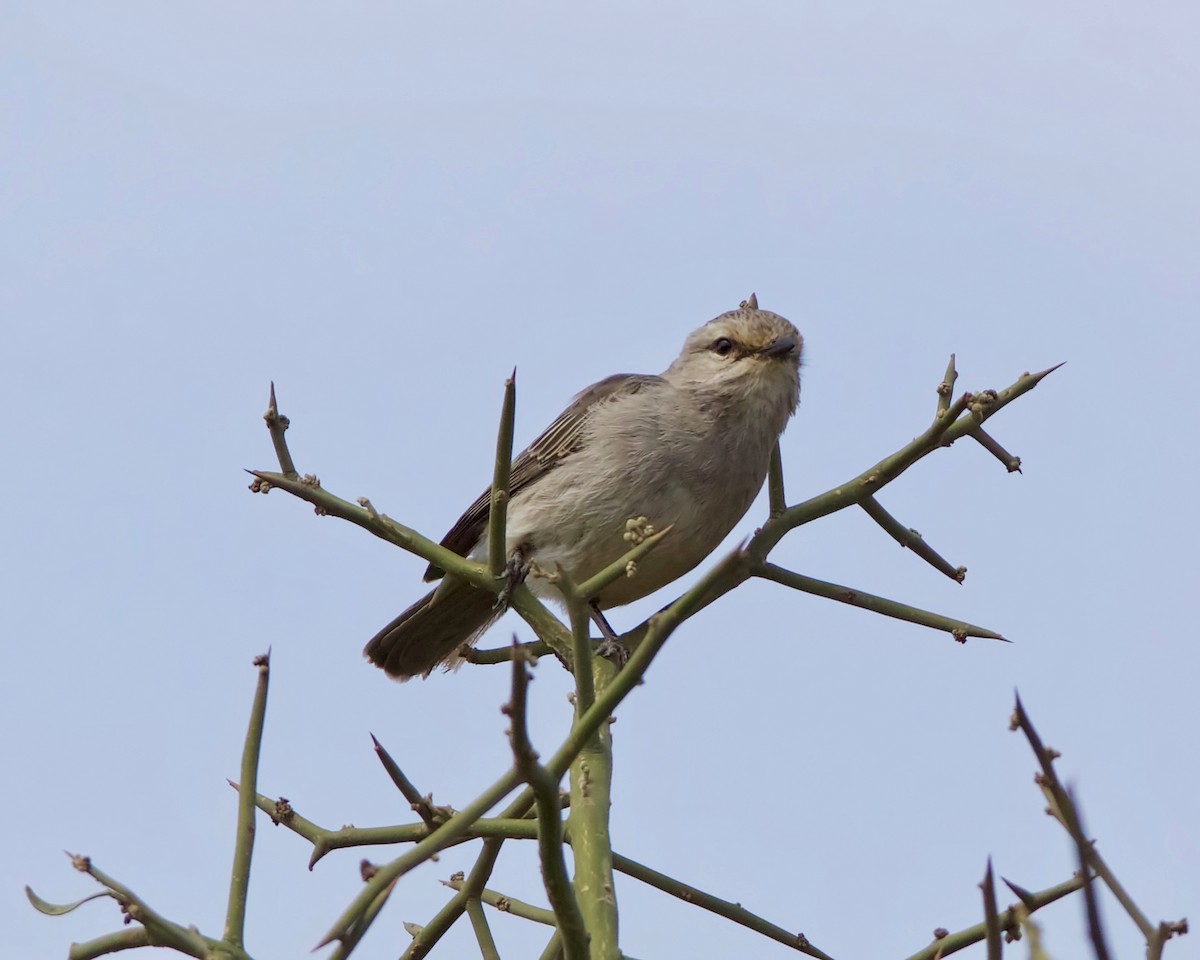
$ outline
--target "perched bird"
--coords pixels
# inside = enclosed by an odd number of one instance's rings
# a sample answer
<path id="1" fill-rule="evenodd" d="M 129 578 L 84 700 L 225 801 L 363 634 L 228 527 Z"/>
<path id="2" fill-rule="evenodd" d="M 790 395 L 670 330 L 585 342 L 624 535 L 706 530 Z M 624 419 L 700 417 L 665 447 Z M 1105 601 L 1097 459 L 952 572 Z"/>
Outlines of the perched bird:
<path id="1" fill-rule="evenodd" d="M 754 294 L 738 308 L 707 322 L 688 337 L 678 358 L 660 376 L 615 374 L 582 391 L 548 429 L 512 461 L 505 548 L 514 568 L 563 569 L 578 584 L 631 550 L 629 525 L 672 530 L 637 566 L 635 574 L 612 583 L 593 599 L 593 611 L 604 630 L 602 610 L 638 600 L 690 571 L 708 556 L 745 514 L 765 481 L 772 450 L 798 404 L 802 337 L 789 320 L 759 308 Z M 448 575 L 437 588 L 404 611 L 365 645 L 364 656 L 397 679 L 430 674 L 437 665 L 453 665 L 461 645 L 474 643 L 501 614 L 494 595 Z M 490 493 L 487 489 L 440 542 L 462 556 L 486 560 Z M 550 579 L 535 577 L 527 582 L 536 595 L 562 600 Z M 424 575 L 427 582 L 445 576 L 432 564 Z"/>

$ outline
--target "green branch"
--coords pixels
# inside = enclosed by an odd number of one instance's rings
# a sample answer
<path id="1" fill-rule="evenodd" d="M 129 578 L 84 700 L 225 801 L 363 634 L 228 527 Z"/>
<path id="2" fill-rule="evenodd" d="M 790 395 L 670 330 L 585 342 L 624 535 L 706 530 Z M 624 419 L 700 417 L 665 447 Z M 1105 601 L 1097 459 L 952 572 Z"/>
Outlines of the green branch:
<path id="1" fill-rule="evenodd" d="M 515 410 L 515 382 L 516 372 L 515 367 L 512 374 L 505 382 L 505 390 L 497 439 L 488 528 L 488 568 L 494 580 L 504 576 L 507 562 L 506 541 L 506 520 L 511 468 Z"/>
<path id="2" fill-rule="evenodd" d="M 473 825 L 490 809 L 520 785 L 520 778 L 514 769 L 510 769 L 462 811 L 456 814 L 423 839 L 411 850 L 385 865 L 381 866 L 335 922 L 318 946 L 323 946 L 346 937 L 369 925 L 366 913 L 375 899 L 389 891 L 395 881 L 439 852 L 465 837 Z"/>
<path id="3" fill-rule="evenodd" d="M 1067 831 L 1076 845 L 1081 861 L 1081 872 L 1090 878 L 1092 873 L 1102 879 L 1145 938 L 1150 957 L 1161 953 L 1163 943 L 1174 935 L 1186 931 L 1186 922 L 1153 924 L 1124 888 L 1097 849 L 1094 841 L 1088 839 L 1083 829 L 1081 816 L 1073 796 L 1060 782 L 1054 767 L 1058 752 L 1044 745 L 1018 695 L 1010 727 L 1014 730 L 1021 729 L 1043 770 L 1034 778 L 1049 801 L 1049 811 Z M 1093 893 L 1090 882 L 1085 889 L 1090 934 L 1098 955 L 1103 957 L 1106 952 Z"/>
<path id="4" fill-rule="evenodd" d="M 739 904 L 722 899 L 619 854 L 613 853 L 613 865 L 618 871 L 639 880 L 683 901 L 697 906 L 749 929 L 818 960 L 832 960 L 828 955 L 814 946 L 803 933 L 794 933 L 748 911 Z"/>
<path id="5" fill-rule="evenodd" d="M 847 587 L 822 581 L 783 569 L 773 564 L 764 562 L 752 568 L 755 575 L 794 589 L 862 608 L 878 614 L 949 632 L 959 642 L 965 641 L 969 637 L 1004 640 L 1001 635 L 981 627 Z"/>
<path id="6" fill-rule="evenodd" d="M 589 960 L 589 931 L 572 887 L 565 864 L 558 782 L 541 764 L 529 738 L 526 719 L 528 672 L 525 658 L 515 653 L 512 665 L 512 697 L 506 710 L 512 721 L 510 736 L 515 768 L 533 791 L 537 810 L 539 859 L 545 889 L 556 918 L 556 924 L 563 939 L 563 949 L 566 960 Z M 591 668 L 585 664 L 578 664 L 577 674 Z M 572 817 L 576 811 L 572 803 Z"/>
<path id="7" fill-rule="evenodd" d="M 1022 904 L 1010 907 L 995 918 L 1000 930 L 1009 931 L 1018 929 L 1021 916 L 1029 914 L 1079 890 L 1085 882 L 1077 876 L 1065 882 L 1039 892 L 1027 894 Z M 956 933 L 939 932 L 943 935 L 936 938 L 932 944 L 910 956 L 907 960 L 937 960 L 985 940 L 987 933 L 987 922 L 981 922 Z"/>
<path id="8" fill-rule="evenodd" d="M 484 888 L 479 891 L 478 900 L 493 907 L 500 912 L 507 913 L 519 918 L 555 927 L 557 922 L 554 911 L 536 906 L 490 889 Z M 465 885 L 465 880 L 452 878 L 443 882 L 452 889 L 461 890 Z"/>
<path id="9" fill-rule="evenodd" d="M 998 916 L 993 872 L 991 860 L 989 856 L 984 878 L 980 885 L 983 901 L 985 937 L 987 945 L 987 960 L 1002 960 L 1003 946 L 1001 939 L 1001 928 Z"/>
<path id="10" fill-rule="evenodd" d="M 242 755 L 241 770 L 241 781 L 248 789 L 239 792 L 235 847 L 229 891 L 224 941 L 240 949 L 243 944 L 247 897 L 255 834 L 255 801 L 259 758 L 264 727 L 269 683 L 269 652 L 253 661 L 258 671 L 258 679 Z"/>
<path id="11" fill-rule="evenodd" d="M 948 577 L 962 583 L 967 572 L 965 567 L 952 565 L 931 548 L 916 530 L 906 527 L 889 514 L 873 496 L 867 496 L 861 500 L 859 504 L 868 515 L 903 547 L 908 549 Z"/>

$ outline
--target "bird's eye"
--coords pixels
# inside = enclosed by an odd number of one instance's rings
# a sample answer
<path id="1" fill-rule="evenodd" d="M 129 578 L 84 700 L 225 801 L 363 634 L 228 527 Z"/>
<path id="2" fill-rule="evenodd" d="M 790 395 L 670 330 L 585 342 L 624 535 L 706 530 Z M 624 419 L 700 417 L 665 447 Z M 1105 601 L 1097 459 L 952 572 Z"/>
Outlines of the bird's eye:
<path id="1" fill-rule="evenodd" d="M 734 344 L 728 337 L 719 337 L 711 344 L 710 348 L 713 352 L 722 357 L 728 356 L 733 350 Z"/>

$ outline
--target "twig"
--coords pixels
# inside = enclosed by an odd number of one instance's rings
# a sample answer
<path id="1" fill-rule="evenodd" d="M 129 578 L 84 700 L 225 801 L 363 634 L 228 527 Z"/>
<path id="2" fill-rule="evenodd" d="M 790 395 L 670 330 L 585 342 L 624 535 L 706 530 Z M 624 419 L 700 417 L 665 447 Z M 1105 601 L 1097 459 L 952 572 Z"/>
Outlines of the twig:
<path id="1" fill-rule="evenodd" d="M 314 476 L 296 478 L 268 471 L 248 470 L 251 475 L 300 499 L 313 504 L 318 514 L 334 516 L 356 524 L 374 535 L 421 557 L 443 570 L 490 592 L 499 592 L 499 587 L 483 565 L 468 560 L 411 529 L 374 510 L 369 501 L 359 504 L 353 504 L 328 492 Z"/>
<path id="2" fill-rule="evenodd" d="M 481 951 L 482 960 L 500 960 L 499 953 L 488 923 L 486 916 L 478 899 L 468 899 L 466 906 L 466 911 Z"/>
<path id="3" fill-rule="evenodd" d="M 566 570 L 560 568 L 555 571 L 556 585 L 562 595 L 566 605 L 571 633 L 571 651 L 568 665 L 576 684 L 574 708 L 576 717 L 594 703 L 595 689 L 592 666 L 593 650 L 590 638 L 590 619 L 588 615 L 587 601 Z M 531 663 L 535 661 L 514 634 L 510 646 L 510 658 L 514 664 L 520 660 Z"/>
<path id="4" fill-rule="evenodd" d="M 552 910 L 534 905 L 490 889 L 484 888 L 479 891 L 477 899 L 501 912 L 517 917 L 553 927 L 556 927 L 556 917 Z M 453 878 L 443 883 L 453 889 L 460 890 L 465 886 L 465 880 Z"/>
<path id="5" fill-rule="evenodd" d="M 944 417 L 952 399 L 954 386 L 958 376 L 955 366 L 955 356 L 952 352 L 943 379 L 939 384 L 936 391 L 938 398 L 935 416 Z"/>
<path id="6" fill-rule="evenodd" d="M 750 912 L 739 904 L 724 900 L 644 865 L 627 857 L 614 853 L 613 864 L 618 871 L 641 881 L 677 898 L 732 921 L 802 953 L 820 960 L 832 960 L 828 955 L 811 944 L 803 933 L 793 933 Z"/>
<path id="7" fill-rule="evenodd" d="M 720 562 L 675 602 L 649 619 L 647 631 L 625 665 L 603 691 L 598 691 L 596 701 L 576 722 L 562 744 L 545 766 L 552 776 L 559 778 L 567 772 L 574 758 L 620 703 L 637 686 L 656 655 L 679 624 L 695 612 L 717 583 L 723 582 L 733 571 L 745 568 L 748 559 L 740 546 Z"/>
<path id="8" fill-rule="evenodd" d="M 514 768 L 510 769 L 462 811 L 456 814 L 423 839 L 411 850 L 381 867 L 338 918 L 318 946 L 323 946 L 341 939 L 360 926 L 364 931 L 369 922 L 365 915 L 374 900 L 392 885 L 394 881 L 466 835 L 472 826 L 479 818 L 519 785 L 520 779 Z"/>
<path id="9" fill-rule="evenodd" d="M 982 893 L 984 913 L 984 923 L 988 960 L 1001 960 L 1003 949 L 1001 937 L 1001 928 L 998 917 L 994 881 L 991 858 L 989 856 L 985 874 L 980 886 Z"/>
<path id="10" fill-rule="evenodd" d="M 256 827 L 256 814 L 255 803 L 259 758 L 264 727 L 269 683 L 269 652 L 254 659 L 258 672 L 258 679 L 242 756 L 240 776 L 247 789 L 239 792 L 236 837 L 226 916 L 224 941 L 240 949 L 243 945 L 246 906 Z"/>
<path id="11" fill-rule="evenodd" d="M 101 936 L 85 942 L 71 944 L 68 953 L 68 960 L 93 960 L 98 957 L 128 949 L 154 945 L 148 930 L 143 926 L 125 929 Z"/>
<path id="12" fill-rule="evenodd" d="M 534 793 L 538 817 L 538 849 L 544 885 L 562 937 L 565 960 L 589 960 L 589 934 L 567 872 L 563 850 L 561 810 L 559 803 L 558 781 L 538 761 L 538 756 L 529 739 L 526 721 L 527 687 L 530 675 L 524 658 L 514 653 L 512 672 L 512 698 L 506 710 L 512 721 L 510 735 L 515 767 Z M 579 664 L 576 672 L 590 671 L 590 665 Z"/>
<path id="13" fill-rule="evenodd" d="M 561 936 L 557 929 L 551 936 L 542 952 L 539 956 L 539 960 L 559 960 L 562 956 L 562 943 Z"/>
<path id="14" fill-rule="evenodd" d="M 786 496 L 780 446 L 777 441 L 771 452 L 768 470 L 768 499 L 770 516 L 779 516 L 786 508 Z"/>
<path id="15" fill-rule="evenodd" d="M 441 938 L 467 910 L 470 904 L 478 901 L 479 894 L 494 868 L 504 839 L 492 838 L 485 841 L 468 878 L 455 895 L 436 915 L 413 936 L 412 942 L 401 956 L 401 960 L 418 960 L 428 954 Z"/>
<path id="16" fill-rule="evenodd" d="M 1015 928 L 1022 910 L 1032 913 L 1041 908 L 1079 890 L 1085 883 L 1078 875 L 1068 881 L 1035 893 L 1027 894 L 1028 898 L 1023 904 L 1010 907 L 996 918 L 1001 930 L 1007 931 Z M 963 930 L 936 938 L 933 943 L 910 956 L 907 960 L 932 960 L 952 954 L 984 940 L 986 936 L 986 924 L 981 922 Z"/>
<path id="17" fill-rule="evenodd" d="M 477 664 L 493 664 L 508 663 L 514 655 L 514 647 L 509 644 L 501 647 L 489 648 L 471 648 L 461 651 L 460 657 L 467 662 Z M 553 652 L 551 646 L 543 641 L 539 640 L 531 642 L 520 644 L 519 648 L 533 658 L 537 658 Z"/>
<path id="18" fill-rule="evenodd" d="M 328 853 L 334 850 L 353 847 L 418 842 L 431 835 L 432 829 L 424 823 L 362 828 L 347 826 L 334 831 L 324 828 L 303 817 L 287 803 L 286 814 L 280 814 L 280 802 L 259 794 L 256 798 L 256 805 L 270 816 L 277 825 L 282 825 L 311 843 L 314 849 L 309 862 L 310 869 Z M 536 821 L 514 818 L 479 818 L 455 844 L 476 839 L 494 837 L 504 839 L 536 839 L 537 833 Z M 238 785 L 230 781 L 230 785 L 236 789 Z"/>
<path id="19" fill-rule="evenodd" d="M 516 368 L 506 381 L 499 429 L 497 439 L 488 528 L 488 559 L 489 571 L 494 580 L 504 576 L 507 561 L 506 542 L 506 516 L 509 492 L 515 413 L 515 382 Z"/>
<path id="20" fill-rule="evenodd" d="M 188 955 L 205 960 L 213 953 L 222 951 L 234 960 L 251 960 L 239 946 L 205 936 L 193 927 L 186 927 L 168 920 L 154 910 L 140 897 L 129 888 L 96 868 L 88 856 L 68 854 L 75 868 L 89 875 L 109 891 L 120 904 L 125 915 L 143 926 L 152 945 L 168 946 Z"/>
<path id="21" fill-rule="evenodd" d="M 953 566 L 930 547 L 916 530 L 905 527 L 885 510 L 873 496 L 866 496 L 859 504 L 867 514 L 903 547 L 907 548 L 944 574 L 957 582 L 962 583 L 967 572 L 964 566 Z"/>
<path id="22" fill-rule="evenodd" d="M 336 944 L 328 960 L 346 960 L 354 950 L 375 918 L 386 903 L 395 885 L 394 881 L 379 892 L 365 911 L 359 923 L 352 929 L 348 931 L 346 936 Z M 368 866 L 367 862 L 363 861 L 363 866 Z"/>
<path id="23" fill-rule="evenodd" d="M 998 459 L 1006 468 L 1010 472 L 1021 472 L 1021 459 L 1011 454 L 1006 450 L 982 428 L 977 427 L 970 431 L 970 435 L 986 450 Z"/>
<path id="24" fill-rule="evenodd" d="M 1089 851 L 1092 843 L 1086 839 L 1081 814 L 1072 792 L 1067 790 L 1070 826 L 1069 830 L 1076 845 L 1080 874 L 1088 878 L 1084 886 L 1085 909 L 1089 934 L 1096 960 L 1109 960 L 1110 956 L 1099 911 L 1099 907 L 1089 861 Z M 1153 938 L 1152 934 L 1147 938 L 1148 942 Z"/>
<path id="25" fill-rule="evenodd" d="M 755 566 L 752 571 L 758 576 L 798 590 L 866 609 L 876 613 L 948 632 L 959 642 L 963 642 L 970 636 L 1004 641 L 1005 637 L 987 629 L 847 587 L 822 581 L 765 562 Z"/>
<path id="26" fill-rule="evenodd" d="M 1057 366 L 1035 374 L 1024 374 L 1010 386 L 998 392 L 978 417 L 962 415 L 976 399 L 973 394 L 965 393 L 946 408 L 924 433 L 856 477 L 826 492 L 789 508 L 779 517 L 769 521 L 748 545 L 748 549 L 757 557 L 766 555 L 786 533 L 799 526 L 854 504 L 878 491 L 901 475 L 916 462 L 943 446 L 948 446 L 1017 398 L 1032 390 L 1043 378 L 1055 370 Z"/>
<path id="27" fill-rule="evenodd" d="M 934 421 L 924 433 L 859 475 L 823 493 L 787 508 L 777 516 L 771 516 L 745 545 L 745 552 L 754 564 L 763 564 L 773 548 L 792 530 L 858 503 L 896 479 L 915 463 L 941 447 L 948 446 L 1013 401 L 1031 390 L 1062 363 L 1035 374 L 1025 373 L 1008 387 L 998 392 L 988 391 L 989 400 L 981 405 L 973 394 L 964 394 L 952 403 L 949 399 L 949 386 L 939 389 L 939 401 Z M 725 576 L 711 582 L 708 593 L 695 605 L 693 612 L 706 606 L 738 586 L 751 574 L 748 567 L 727 569 Z M 650 618 L 623 634 L 622 639 L 631 647 L 637 646 L 649 628 Z M 952 355 L 943 385 L 952 384 L 957 376 Z M 970 414 L 963 416 L 972 404 L 977 404 Z"/>
<path id="28" fill-rule="evenodd" d="M 272 380 L 270 387 L 269 403 L 264 419 L 268 428 L 281 470 L 287 477 L 294 478 L 298 476 L 295 466 L 286 442 L 285 433 L 290 424 L 289 419 L 279 413 L 276 399 L 274 382 Z"/>
<path id="29" fill-rule="evenodd" d="M 1011 725 L 1012 729 L 1020 728 L 1025 735 L 1043 770 L 1037 781 L 1051 802 L 1050 810 L 1086 854 L 1087 864 L 1106 884 L 1150 944 L 1157 931 L 1117 879 L 1091 842 L 1083 834 L 1073 799 L 1058 779 L 1052 762 L 1059 754 L 1044 746 L 1018 695 L 1015 699 L 1015 708 Z"/>

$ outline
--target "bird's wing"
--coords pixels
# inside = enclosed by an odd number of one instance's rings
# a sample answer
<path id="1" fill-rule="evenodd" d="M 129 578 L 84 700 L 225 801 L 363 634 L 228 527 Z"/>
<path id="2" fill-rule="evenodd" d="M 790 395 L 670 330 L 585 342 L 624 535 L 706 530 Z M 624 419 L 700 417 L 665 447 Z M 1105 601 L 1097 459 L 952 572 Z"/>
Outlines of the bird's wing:
<path id="1" fill-rule="evenodd" d="M 660 376 L 617 374 L 597 382 L 580 393 L 548 428 L 514 459 L 511 468 L 509 490 L 510 497 L 538 480 L 579 447 L 585 426 L 596 409 L 602 404 L 665 382 Z M 487 489 L 465 512 L 441 541 L 441 545 L 463 556 L 473 548 L 485 530 L 490 514 L 491 490 Z M 426 581 L 440 578 L 444 572 L 434 564 L 430 564 L 425 574 Z"/>

